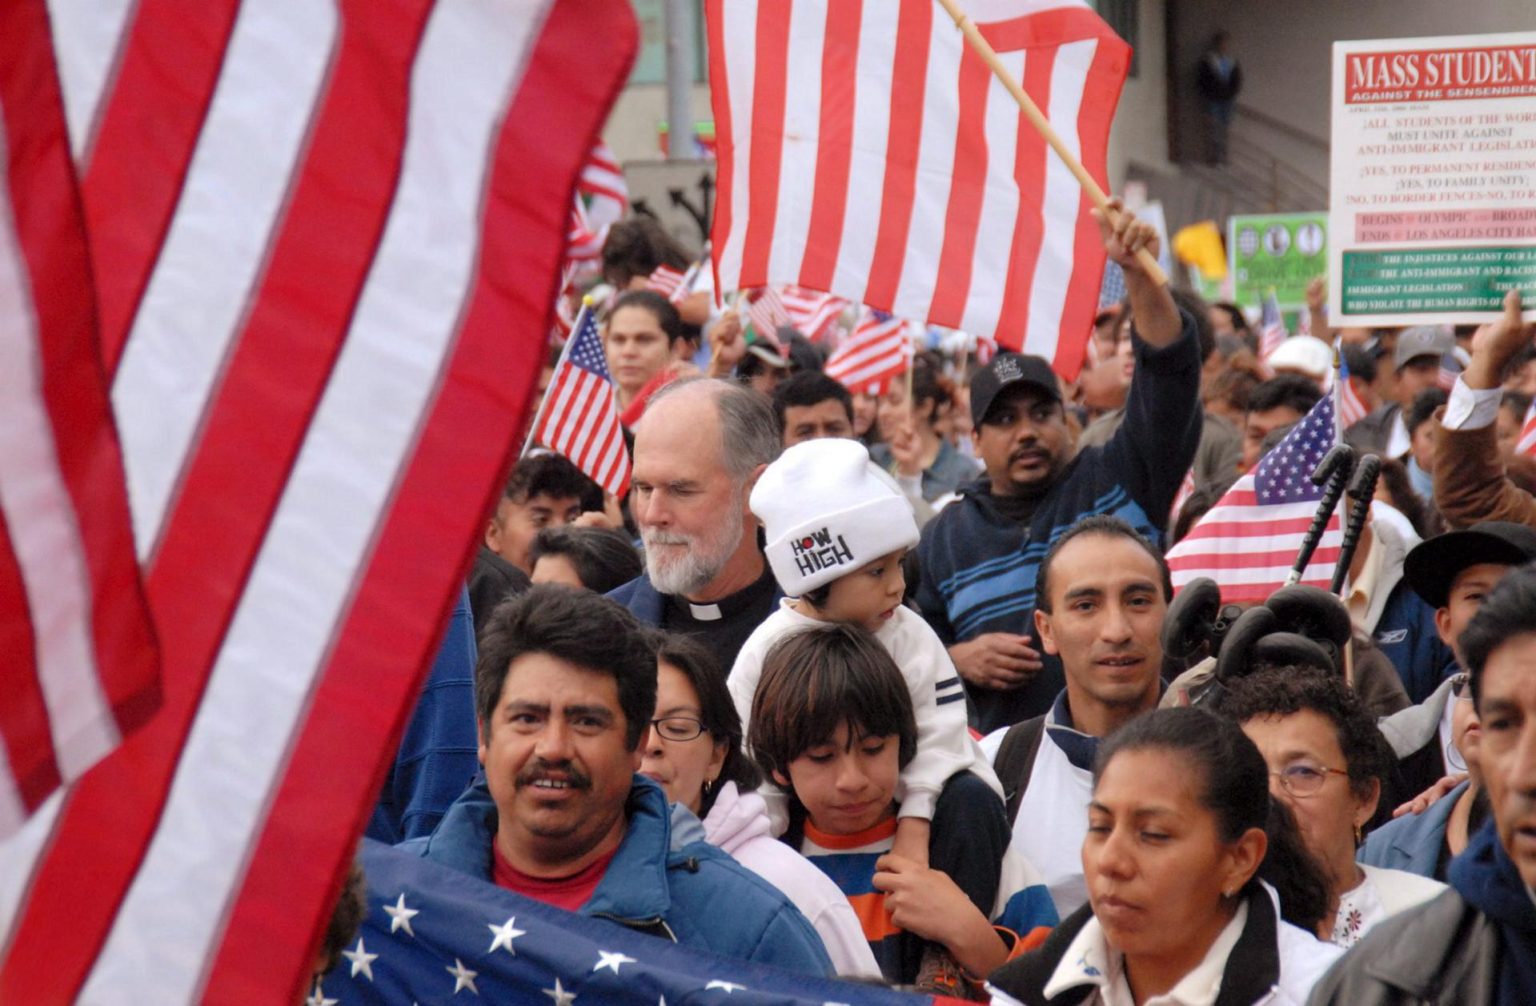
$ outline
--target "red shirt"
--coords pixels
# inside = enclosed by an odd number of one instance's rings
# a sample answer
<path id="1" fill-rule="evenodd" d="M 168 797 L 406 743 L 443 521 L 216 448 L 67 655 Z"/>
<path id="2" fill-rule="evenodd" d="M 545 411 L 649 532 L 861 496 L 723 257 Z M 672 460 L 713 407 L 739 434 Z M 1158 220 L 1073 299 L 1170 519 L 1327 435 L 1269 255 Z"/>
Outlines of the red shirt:
<path id="1" fill-rule="evenodd" d="M 575 874 L 560 878 L 539 878 L 530 876 L 516 869 L 504 856 L 499 847 L 493 841 L 493 880 L 498 885 L 546 904 L 569 911 L 575 912 L 590 899 L 617 850 L 617 846 Z"/>

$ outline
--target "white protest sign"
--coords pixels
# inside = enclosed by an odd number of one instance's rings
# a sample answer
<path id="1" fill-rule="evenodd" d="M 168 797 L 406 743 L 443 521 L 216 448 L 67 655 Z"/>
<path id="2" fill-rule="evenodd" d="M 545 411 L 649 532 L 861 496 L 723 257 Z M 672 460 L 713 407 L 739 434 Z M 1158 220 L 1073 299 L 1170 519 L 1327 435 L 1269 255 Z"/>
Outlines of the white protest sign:
<path id="1" fill-rule="evenodd" d="M 1536 32 L 1495 35 L 1339 42 L 1333 44 L 1330 223 L 1329 230 L 1330 320 L 1336 326 L 1477 322 L 1496 318 L 1507 290 L 1521 289 L 1528 319 L 1536 319 Z"/>

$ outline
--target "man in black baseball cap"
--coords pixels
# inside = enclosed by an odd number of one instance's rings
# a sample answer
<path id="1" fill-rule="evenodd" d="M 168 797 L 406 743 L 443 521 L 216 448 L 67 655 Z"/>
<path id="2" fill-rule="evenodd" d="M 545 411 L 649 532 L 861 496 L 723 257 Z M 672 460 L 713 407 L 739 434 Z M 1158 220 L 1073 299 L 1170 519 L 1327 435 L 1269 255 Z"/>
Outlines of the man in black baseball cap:
<path id="1" fill-rule="evenodd" d="M 919 548 L 918 606 L 945 643 L 968 688 L 978 727 L 987 732 L 1048 711 L 1064 683 L 1059 661 L 1044 659 L 1033 635 L 1034 587 L 1037 565 L 1052 541 L 1083 517 L 1101 513 L 1118 516 L 1159 546 L 1176 490 L 1194 459 L 1202 428 L 1198 388 L 1202 360 L 1195 319 L 1146 273 L 1134 253 L 1141 248 L 1157 255 L 1157 232 L 1116 205 L 1116 224 L 1099 223 L 1107 253 L 1124 269 L 1132 317 L 1135 367 L 1122 426 L 1105 445 L 1078 449 L 1065 415 L 1058 380 L 1049 362 L 1036 355 L 1002 353 L 972 376 L 970 388 L 974 446 L 986 472 L 926 525 Z"/>
<path id="2" fill-rule="evenodd" d="M 1423 600 L 1436 609 L 1436 628 L 1443 642 L 1462 660 L 1459 641 L 1462 632 L 1480 607 L 1483 600 L 1508 570 L 1536 559 L 1536 530 L 1521 524 L 1501 521 L 1484 521 L 1464 530 L 1449 532 L 1422 542 L 1408 553 L 1404 562 L 1404 575 L 1410 586 Z"/>

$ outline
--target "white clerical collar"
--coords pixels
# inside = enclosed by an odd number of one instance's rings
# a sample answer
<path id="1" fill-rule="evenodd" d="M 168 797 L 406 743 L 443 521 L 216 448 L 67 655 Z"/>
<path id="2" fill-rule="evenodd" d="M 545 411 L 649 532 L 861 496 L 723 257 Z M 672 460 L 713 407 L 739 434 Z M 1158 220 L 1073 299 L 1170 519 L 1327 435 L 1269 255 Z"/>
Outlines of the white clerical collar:
<path id="1" fill-rule="evenodd" d="M 716 604 L 699 604 L 689 601 L 688 607 L 693 618 L 700 621 L 711 621 L 720 620 L 723 616 L 720 606 Z"/>

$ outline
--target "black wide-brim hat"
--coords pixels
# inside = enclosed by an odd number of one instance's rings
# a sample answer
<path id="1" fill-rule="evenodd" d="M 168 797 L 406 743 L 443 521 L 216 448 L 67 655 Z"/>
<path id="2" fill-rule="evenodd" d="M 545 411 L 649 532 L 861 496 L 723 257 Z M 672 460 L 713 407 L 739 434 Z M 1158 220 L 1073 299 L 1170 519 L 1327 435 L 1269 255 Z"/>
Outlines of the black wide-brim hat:
<path id="1" fill-rule="evenodd" d="M 1479 523 L 1465 530 L 1449 532 L 1424 541 L 1410 551 L 1404 560 L 1404 575 L 1410 586 L 1422 599 L 1436 609 L 1446 607 L 1453 582 L 1463 570 L 1481 564 L 1522 565 L 1536 559 L 1536 529 L 1513 522 L 1490 521 Z"/>

